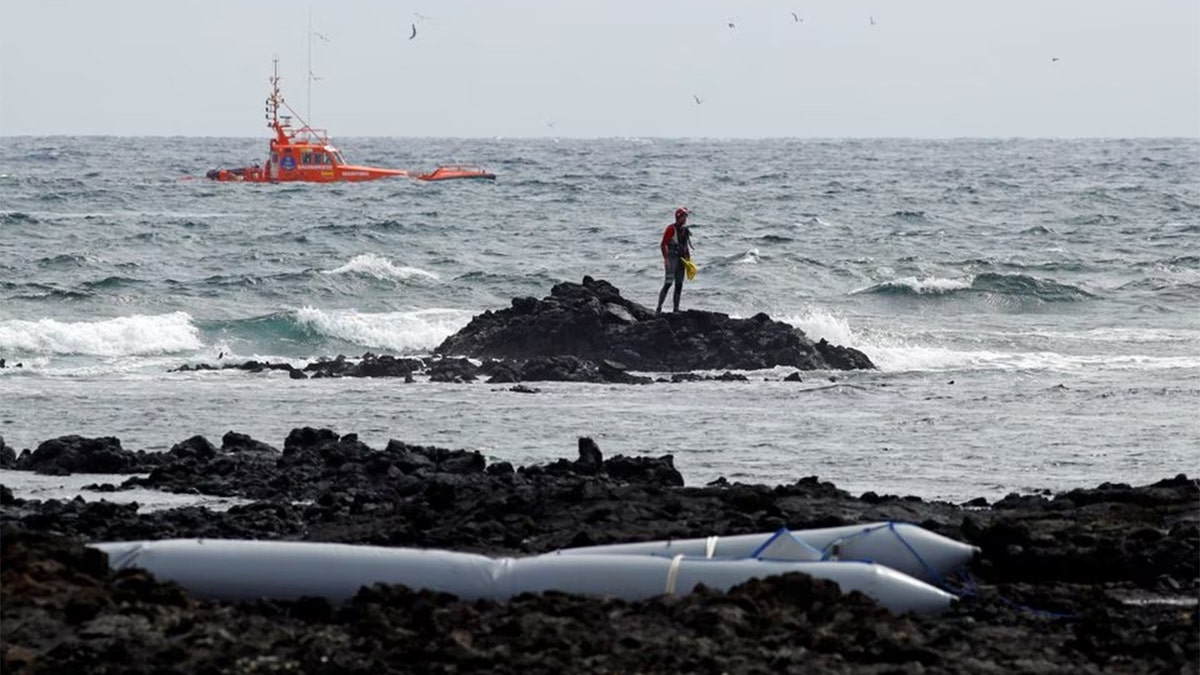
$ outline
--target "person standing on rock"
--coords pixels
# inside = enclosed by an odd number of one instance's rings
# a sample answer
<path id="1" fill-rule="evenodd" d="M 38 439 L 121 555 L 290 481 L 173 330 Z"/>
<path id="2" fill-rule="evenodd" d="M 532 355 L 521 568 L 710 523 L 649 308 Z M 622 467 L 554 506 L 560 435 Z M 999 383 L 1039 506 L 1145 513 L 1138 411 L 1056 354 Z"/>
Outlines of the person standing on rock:
<path id="1" fill-rule="evenodd" d="M 678 313 L 685 272 L 685 260 L 690 260 L 691 247 L 690 232 L 686 222 L 689 214 L 688 208 L 681 207 L 675 210 L 675 222 L 667 226 L 663 235 L 660 246 L 665 268 L 665 280 L 659 295 L 656 313 L 661 313 L 663 304 L 669 289 L 674 283 L 673 310 Z"/>

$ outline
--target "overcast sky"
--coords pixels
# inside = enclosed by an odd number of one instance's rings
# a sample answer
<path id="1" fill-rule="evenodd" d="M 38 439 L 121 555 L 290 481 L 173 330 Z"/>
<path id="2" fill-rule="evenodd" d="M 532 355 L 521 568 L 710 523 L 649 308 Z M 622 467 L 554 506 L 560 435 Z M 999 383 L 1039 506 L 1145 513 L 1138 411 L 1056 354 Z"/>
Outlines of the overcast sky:
<path id="1" fill-rule="evenodd" d="M 372 0 L 0 0 L 0 135 L 78 134 L 264 136 L 263 106 L 273 57 L 279 57 L 285 97 L 295 110 L 338 136 L 461 137 L 1073 137 L 1200 136 L 1200 0 L 426 0 L 419 2 Z M 308 92 L 310 54 L 314 79 Z"/>

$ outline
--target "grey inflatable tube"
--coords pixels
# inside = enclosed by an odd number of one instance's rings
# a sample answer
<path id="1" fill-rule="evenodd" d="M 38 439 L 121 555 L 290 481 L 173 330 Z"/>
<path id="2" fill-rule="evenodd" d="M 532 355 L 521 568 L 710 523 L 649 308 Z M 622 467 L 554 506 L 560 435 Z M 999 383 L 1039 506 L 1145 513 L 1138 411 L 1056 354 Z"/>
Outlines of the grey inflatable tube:
<path id="1" fill-rule="evenodd" d="M 239 600 L 260 598 L 289 599 L 315 595 L 337 603 L 353 596 L 363 586 L 381 582 L 450 593 L 465 600 L 484 599 L 502 600 L 524 592 L 558 591 L 638 600 L 662 594 L 687 593 L 699 584 L 722 591 L 749 580 L 796 571 L 836 582 L 843 592 L 860 591 L 891 611 L 930 613 L 945 610 L 956 597 L 926 583 L 879 564 L 856 562 L 796 562 L 749 559 L 738 560 L 578 553 L 495 559 L 479 555 L 447 551 L 300 542 L 189 539 L 133 542 L 95 543 L 94 547 L 107 553 L 113 569 L 144 568 L 160 579 L 174 581 L 198 597 Z"/>
<path id="2" fill-rule="evenodd" d="M 562 549 L 560 553 L 566 555 L 610 554 L 671 556 L 680 555 L 710 558 L 758 558 L 776 560 L 854 560 L 875 562 L 928 582 L 939 583 L 944 575 L 959 568 L 978 556 L 981 549 L 946 537 L 912 524 L 895 522 L 878 522 L 867 524 L 828 528 L 745 535 L 606 545 Z"/>

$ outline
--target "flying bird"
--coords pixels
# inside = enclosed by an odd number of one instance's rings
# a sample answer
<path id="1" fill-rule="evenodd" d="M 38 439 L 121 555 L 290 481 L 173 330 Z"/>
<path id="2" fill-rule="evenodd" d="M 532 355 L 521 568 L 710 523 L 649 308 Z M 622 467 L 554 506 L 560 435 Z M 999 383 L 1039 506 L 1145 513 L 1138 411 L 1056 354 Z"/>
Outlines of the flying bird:
<path id="1" fill-rule="evenodd" d="M 798 16 L 795 12 L 791 12 L 791 14 L 794 20 L 794 22 L 802 22 L 802 19 L 798 17 Z"/>
<path id="2" fill-rule="evenodd" d="M 701 104 L 702 103 L 702 99 L 697 95 L 693 95 L 694 100 L 697 105 Z"/>
<path id="3" fill-rule="evenodd" d="M 869 19 L 870 25 L 876 25 L 876 22 L 872 15 Z"/>
<path id="4" fill-rule="evenodd" d="M 411 27 L 411 34 L 409 38 L 410 40 L 415 38 L 417 34 L 417 30 L 414 22 Z"/>
<path id="5" fill-rule="evenodd" d="M 734 29 L 735 27 L 735 23 L 731 21 L 729 23 L 728 21 L 728 26 L 730 29 Z"/>
<path id="6" fill-rule="evenodd" d="M 325 43 L 329 43 L 330 39 L 326 36 L 316 31 L 313 31 L 313 35 L 317 37 Z"/>
<path id="7" fill-rule="evenodd" d="M 1051 61 L 1053 62 L 1057 62 L 1060 60 L 1059 57 L 1052 57 Z"/>

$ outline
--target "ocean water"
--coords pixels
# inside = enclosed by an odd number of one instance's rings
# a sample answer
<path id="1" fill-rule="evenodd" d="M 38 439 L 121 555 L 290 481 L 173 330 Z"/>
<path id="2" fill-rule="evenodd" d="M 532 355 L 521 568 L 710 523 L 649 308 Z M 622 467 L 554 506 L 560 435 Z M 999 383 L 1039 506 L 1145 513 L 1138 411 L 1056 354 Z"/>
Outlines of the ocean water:
<path id="1" fill-rule="evenodd" d="M 1105 481 L 1144 483 L 1200 468 L 1200 139 L 1057 140 L 337 139 L 351 162 L 426 170 L 451 161 L 479 162 L 499 175 L 495 182 L 422 183 L 400 179 L 341 185 L 224 185 L 199 178 L 208 168 L 240 166 L 264 158 L 266 139 L 8 137 L 0 139 L 0 359 L 0 435 L 19 451 L 59 435 L 117 436 L 128 450 L 164 450 L 197 433 L 215 442 L 232 429 L 278 446 L 294 426 L 325 426 L 382 449 L 388 439 L 481 451 L 491 459 L 523 464 L 574 456 L 578 436 L 592 436 L 606 455 L 672 455 L 689 485 L 717 479 L 777 484 L 816 474 L 846 489 L 954 500 L 1097 485 Z M 626 296 L 653 307 L 661 279 L 658 239 L 678 205 L 692 209 L 699 276 L 684 289 L 683 306 L 749 316 L 761 311 L 832 342 L 862 349 L 880 367 L 876 372 L 806 372 L 802 383 L 781 381 L 790 369 L 747 373 L 750 381 L 621 386 L 537 382 L 534 396 L 491 385 L 353 379 L 294 381 L 279 373 L 167 372 L 179 365 L 257 359 L 304 361 L 346 353 L 425 354 L 476 314 L 590 275 L 613 282 Z"/>

